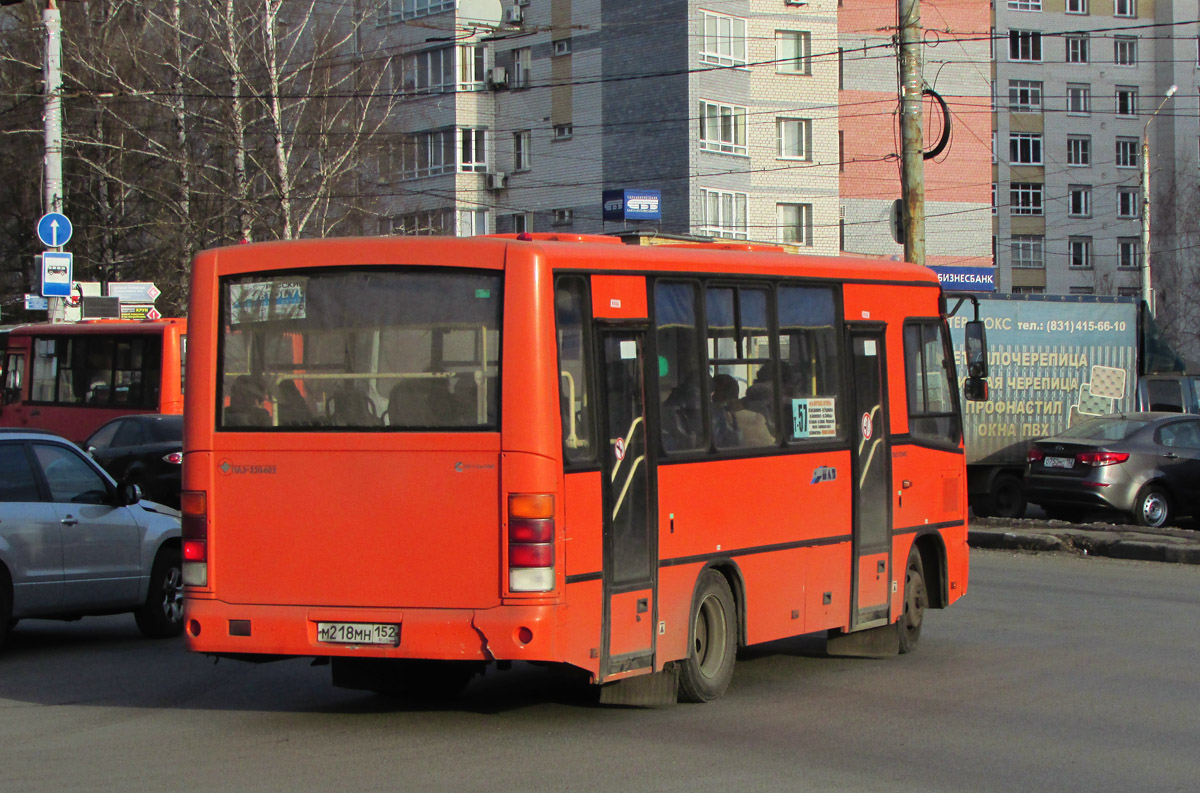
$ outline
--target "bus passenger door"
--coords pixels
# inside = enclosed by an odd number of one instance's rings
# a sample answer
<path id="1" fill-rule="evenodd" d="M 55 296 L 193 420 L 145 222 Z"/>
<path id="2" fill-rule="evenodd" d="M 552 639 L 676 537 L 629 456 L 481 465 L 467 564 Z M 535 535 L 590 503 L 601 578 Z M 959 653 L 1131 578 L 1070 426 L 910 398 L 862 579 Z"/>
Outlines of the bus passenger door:
<path id="1" fill-rule="evenodd" d="M 887 623 L 891 573 L 890 550 L 891 546 L 890 451 L 885 394 L 884 328 L 878 324 L 848 328 L 848 340 L 852 355 L 852 406 L 853 534 L 853 549 L 851 629 L 862 629 Z"/>
<path id="2" fill-rule="evenodd" d="M 640 330 L 602 330 L 598 335 L 602 349 L 604 404 L 604 424 L 602 436 L 604 507 L 604 596 L 601 680 L 635 670 L 653 668 L 656 574 L 652 500 L 654 480 L 647 448 L 643 365 L 645 332 Z"/>

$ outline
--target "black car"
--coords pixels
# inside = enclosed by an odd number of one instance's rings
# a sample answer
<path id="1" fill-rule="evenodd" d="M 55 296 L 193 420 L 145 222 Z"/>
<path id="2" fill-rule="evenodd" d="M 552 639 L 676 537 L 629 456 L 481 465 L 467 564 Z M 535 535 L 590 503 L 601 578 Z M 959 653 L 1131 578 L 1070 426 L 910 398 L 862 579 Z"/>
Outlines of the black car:
<path id="1" fill-rule="evenodd" d="M 177 508 L 180 502 L 183 422 L 181 415 L 149 414 L 137 414 L 116 418 L 103 425 L 87 439 L 83 447 L 108 473 L 120 482 L 140 485 L 147 499 Z"/>

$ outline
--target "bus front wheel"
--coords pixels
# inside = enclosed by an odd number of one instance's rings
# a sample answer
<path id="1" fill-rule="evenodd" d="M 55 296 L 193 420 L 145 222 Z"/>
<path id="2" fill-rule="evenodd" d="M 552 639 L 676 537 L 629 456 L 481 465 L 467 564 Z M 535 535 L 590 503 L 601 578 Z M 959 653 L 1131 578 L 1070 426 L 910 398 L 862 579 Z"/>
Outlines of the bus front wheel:
<path id="1" fill-rule="evenodd" d="M 906 567 L 903 611 L 897 626 L 900 653 L 909 653 L 916 649 L 920 636 L 924 614 L 928 606 L 928 594 L 924 578 L 923 564 L 919 550 L 914 543 L 911 549 Z"/>
<path id="2" fill-rule="evenodd" d="M 718 698 L 727 690 L 732 677 L 737 645 L 737 619 L 732 592 L 726 579 L 717 570 L 709 569 L 702 574 L 697 587 L 692 613 L 689 654 L 681 663 L 680 678 L 680 699 L 687 702 L 709 702 Z"/>

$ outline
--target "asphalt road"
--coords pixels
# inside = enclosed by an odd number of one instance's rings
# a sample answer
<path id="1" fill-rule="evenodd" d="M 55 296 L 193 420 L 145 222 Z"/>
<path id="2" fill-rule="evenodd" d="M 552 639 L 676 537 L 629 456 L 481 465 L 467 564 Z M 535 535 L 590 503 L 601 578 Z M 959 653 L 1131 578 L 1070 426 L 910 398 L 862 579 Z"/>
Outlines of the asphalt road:
<path id="1" fill-rule="evenodd" d="M 131 617 L 97 618 L 76 623 L 24 622 L 0 655 L 0 790 L 7 792 L 76 790 L 165 791 L 663 791 L 1089 791 L 1196 791 L 1200 774 L 1200 714 L 1196 626 L 1200 611 L 1200 567 L 993 551 L 975 553 L 969 596 L 948 611 L 931 613 L 917 653 L 880 661 L 827 658 L 820 640 L 799 639 L 751 649 L 740 657 L 730 692 L 718 703 L 651 710 L 604 708 L 593 704 L 585 691 L 542 669 L 524 667 L 476 681 L 457 704 L 439 709 L 408 707 L 390 699 L 330 688 L 327 668 L 296 661 L 254 666 L 187 655 L 178 641 L 150 642 L 139 638 Z"/>

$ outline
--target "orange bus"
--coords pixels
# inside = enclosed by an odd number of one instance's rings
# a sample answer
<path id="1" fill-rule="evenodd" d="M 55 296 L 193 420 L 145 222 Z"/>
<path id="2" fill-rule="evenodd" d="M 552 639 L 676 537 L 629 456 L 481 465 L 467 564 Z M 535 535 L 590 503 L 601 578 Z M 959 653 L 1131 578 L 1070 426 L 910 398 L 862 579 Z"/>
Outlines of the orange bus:
<path id="1" fill-rule="evenodd" d="M 245 245 L 203 252 L 194 260 L 182 506 L 187 640 L 193 651 L 249 659 L 307 656 L 330 660 L 334 685 L 382 692 L 461 686 L 489 663 L 550 662 L 584 670 L 607 702 L 708 701 L 726 691 L 738 646 L 827 630 L 831 653 L 879 655 L 911 650 L 920 635 L 925 607 L 943 608 L 964 595 L 968 581 L 966 484 L 957 383 L 937 277 L 925 268 L 890 262 L 795 255 L 744 244 L 627 245 L 614 238 L 524 234 L 498 237 L 343 239 Z"/>
<path id="2" fill-rule="evenodd" d="M 114 417 L 136 413 L 180 414 L 183 410 L 183 368 L 186 340 L 186 319 L 171 318 L 156 320 L 85 320 L 80 322 L 22 325 L 9 329 L 5 354 L 3 404 L 0 408 L 0 426 L 48 429 L 80 444 L 103 423 Z"/>

